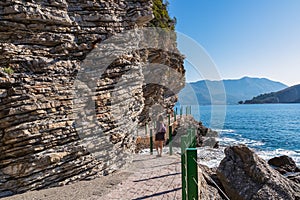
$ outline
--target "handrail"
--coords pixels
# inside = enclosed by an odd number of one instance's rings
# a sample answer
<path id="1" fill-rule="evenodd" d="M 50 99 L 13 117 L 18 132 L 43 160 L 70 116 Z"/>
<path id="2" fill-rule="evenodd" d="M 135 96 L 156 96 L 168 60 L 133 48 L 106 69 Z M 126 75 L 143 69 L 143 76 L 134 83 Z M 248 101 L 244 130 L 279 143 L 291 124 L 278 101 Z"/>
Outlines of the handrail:
<path id="1" fill-rule="evenodd" d="M 181 158 L 182 180 L 182 199 L 184 200 L 189 199 L 187 200 L 198 199 L 198 169 L 197 162 L 194 161 L 197 160 L 196 138 L 195 130 L 188 129 L 188 134 L 181 137 Z"/>

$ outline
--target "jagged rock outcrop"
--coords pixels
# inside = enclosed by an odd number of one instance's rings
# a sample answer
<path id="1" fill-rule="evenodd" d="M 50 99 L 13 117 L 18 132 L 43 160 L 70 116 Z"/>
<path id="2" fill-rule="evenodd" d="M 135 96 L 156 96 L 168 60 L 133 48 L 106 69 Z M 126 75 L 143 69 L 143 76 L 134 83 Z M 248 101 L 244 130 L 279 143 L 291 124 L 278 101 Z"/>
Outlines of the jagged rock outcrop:
<path id="1" fill-rule="evenodd" d="M 270 167 L 265 161 L 257 156 L 254 152 L 244 145 L 228 147 L 225 150 L 225 156 L 217 170 L 217 175 L 230 199 L 234 200 L 275 199 L 289 200 L 300 199 L 300 185 L 287 179 L 278 172 Z"/>
<path id="2" fill-rule="evenodd" d="M 148 121 L 152 105 L 157 104 L 169 111 L 176 100 L 175 94 L 184 86 L 183 58 L 177 50 L 174 34 L 163 31 L 149 31 L 139 30 L 153 18 L 151 1 L 143 0 L 99 1 L 77 0 L 54 0 L 28 1 L 6 0 L 0 2 L 0 146 L 0 197 L 30 190 L 56 186 L 101 175 L 117 169 L 129 159 L 127 153 L 133 150 L 133 133 L 139 123 Z M 147 79 L 155 74 L 148 66 L 154 69 L 156 65 L 170 66 L 169 69 L 179 76 L 172 80 L 167 72 L 155 77 L 161 80 L 160 84 Z M 121 55 L 118 49 L 124 48 L 123 43 L 133 47 L 122 51 Z M 150 48 L 146 44 L 151 43 Z"/>
<path id="3" fill-rule="evenodd" d="M 295 161 L 290 157 L 285 155 L 277 157 L 275 157 L 269 160 L 268 159 L 268 164 L 272 165 L 278 171 L 282 174 L 284 174 L 288 172 L 300 172 L 300 170 L 296 165 Z"/>
<path id="4" fill-rule="evenodd" d="M 196 132 L 196 146 L 199 147 L 209 146 L 210 147 L 214 147 L 217 142 L 216 138 L 218 137 L 218 132 L 212 130 L 212 129 L 205 127 L 202 123 L 202 122 L 197 121 L 190 115 L 187 116 L 177 117 L 177 126 L 174 132 L 173 131 L 172 145 L 178 147 L 182 146 L 181 145 L 181 136 L 183 136 L 187 134 L 187 130 L 192 130 Z"/>

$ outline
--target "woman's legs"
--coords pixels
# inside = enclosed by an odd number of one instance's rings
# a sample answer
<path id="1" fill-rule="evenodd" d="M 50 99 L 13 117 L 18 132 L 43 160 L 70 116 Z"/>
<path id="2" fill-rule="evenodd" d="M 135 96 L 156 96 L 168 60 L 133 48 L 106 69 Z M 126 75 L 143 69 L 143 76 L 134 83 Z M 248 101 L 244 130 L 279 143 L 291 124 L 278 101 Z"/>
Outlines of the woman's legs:
<path id="1" fill-rule="evenodd" d="M 159 141 L 159 147 L 160 151 L 159 155 L 161 156 L 162 155 L 163 143 L 165 141 Z"/>
<path id="2" fill-rule="evenodd" d="M 155 147 L 158 154 L 159 154 L 158 150 L 160 149 L 158 149 L 159 145 L 159 141 L 155 141 Z"/>
<path id="3" fill-rule="evenodd" d="M 162 155 L 163 144 L 164 142 L 164 133 L 157 133 L 155 140 L 155 147 L 157 151 L 159 157 L 160 156 Z"/>

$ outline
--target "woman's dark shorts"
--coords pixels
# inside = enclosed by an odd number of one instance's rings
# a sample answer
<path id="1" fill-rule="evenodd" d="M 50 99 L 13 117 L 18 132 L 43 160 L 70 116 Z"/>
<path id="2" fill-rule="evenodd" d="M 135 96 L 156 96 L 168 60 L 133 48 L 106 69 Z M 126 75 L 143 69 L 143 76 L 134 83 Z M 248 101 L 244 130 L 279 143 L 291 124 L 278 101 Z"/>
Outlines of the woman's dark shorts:
<path id="1" fill-rule="evenodd" d="M 164 141 L 165 139 L 165 133 L 163 132 L 159 132 L 155 134 L 155 141 Z"/>

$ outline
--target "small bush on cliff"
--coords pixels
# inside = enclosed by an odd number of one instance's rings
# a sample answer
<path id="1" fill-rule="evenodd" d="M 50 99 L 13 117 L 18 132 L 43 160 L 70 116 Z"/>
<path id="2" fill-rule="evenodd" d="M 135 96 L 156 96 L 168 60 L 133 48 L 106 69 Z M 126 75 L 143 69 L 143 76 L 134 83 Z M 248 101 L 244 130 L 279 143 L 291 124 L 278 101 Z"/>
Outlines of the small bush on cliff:
<path id="1" fill-rule="evenodd" d="M 175 30 L 176 18 L 174 18 L 172 19 L 169 15 L 167 8 L 168 4 L 168 1 L 165 1 L 165 3 L 163 3 L 163 0 L 153 0 L 153 9 L 154 19 L 150 21 L 149 26 L 152 27 L 158 27 L 167 29 L 171 30 Z"/>
<path id="2" fill-rule="evenodd" d="M 11 75 L 15 72 L 14 71 L 11 67 L 5 67 L 4 69 L 3 67 L 3 72 L 8 73 L 6 74 Z"/>

